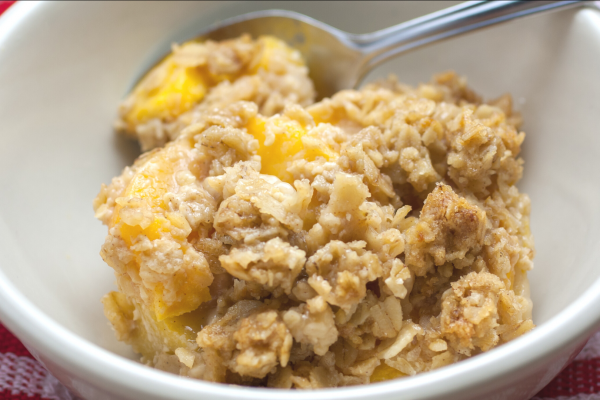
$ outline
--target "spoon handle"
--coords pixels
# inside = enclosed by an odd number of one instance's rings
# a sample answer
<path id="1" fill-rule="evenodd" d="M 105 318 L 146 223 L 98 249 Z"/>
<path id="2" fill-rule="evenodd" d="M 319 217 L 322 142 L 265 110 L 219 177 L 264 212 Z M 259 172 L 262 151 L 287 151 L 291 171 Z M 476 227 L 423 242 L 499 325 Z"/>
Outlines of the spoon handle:
<path id="1" fill-rule="evenodd" d="M 364 55 L 359 74 L 361 78 L 371 69 L 390 58 L 418 47 L 498 23 L 525 16 L 539 12 L 563 7 L 581 5 L 586 2 L 580 0 L 562 1 L 531 1 L 513 0 L 511 1 L 475 1 L 467 2 L 373 33 L 361 35 L 352 35 L 351 39 L 353 43 Z"/>

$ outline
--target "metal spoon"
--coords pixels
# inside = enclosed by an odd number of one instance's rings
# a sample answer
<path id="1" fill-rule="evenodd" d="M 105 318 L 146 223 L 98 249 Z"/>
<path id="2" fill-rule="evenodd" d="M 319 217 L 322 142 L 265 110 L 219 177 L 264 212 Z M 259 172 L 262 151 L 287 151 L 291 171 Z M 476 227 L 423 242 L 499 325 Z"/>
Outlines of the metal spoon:
<path id="1" fill-rule="evenodd" d="M 356 87 L 369 71 L 386 60 L 416 48 L 448 38 L 495 24 L 531 14 L 558 8 L 586 4 L 581 1 L 516 1 L 470 1 L 369 34 L 350 34 L 299 13 L 281 10 L 269 10 L 249 13 L 226 20 L 209 28 L 199 36 L 199 39 L 221 40 L 239 36 L 247 32 L 254 37 L 262 35 L 273 35 L 283 40 L 301 52 L 306 62 L 319 97 L 328 97 L 340 90 Z"/>

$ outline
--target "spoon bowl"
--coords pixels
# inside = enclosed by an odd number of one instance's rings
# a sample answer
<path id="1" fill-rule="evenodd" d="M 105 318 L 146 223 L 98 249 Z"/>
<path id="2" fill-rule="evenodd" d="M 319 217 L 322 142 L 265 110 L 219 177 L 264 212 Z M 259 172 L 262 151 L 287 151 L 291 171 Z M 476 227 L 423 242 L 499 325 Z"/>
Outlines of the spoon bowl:
<path id="1" fill-rule="evenodd" d="M 258 37 L 262 35 L 272 35 L 282 40 L 301 53 L 306 63 L 318 94 L 320 98 L 330 96 L 342 89 L 352 88 L 357 82 L 358 69 L 364 54 L 353 39 L 356 35 L 352 35 L 319 21 L 296 12 L 283 10 L 267 10 L 246 14 L 226 20 L 202 33 L 197 39 L 202 40 L 212 39 L 216 41 L 238 37 L 248 32 L 252 37 Z"/>

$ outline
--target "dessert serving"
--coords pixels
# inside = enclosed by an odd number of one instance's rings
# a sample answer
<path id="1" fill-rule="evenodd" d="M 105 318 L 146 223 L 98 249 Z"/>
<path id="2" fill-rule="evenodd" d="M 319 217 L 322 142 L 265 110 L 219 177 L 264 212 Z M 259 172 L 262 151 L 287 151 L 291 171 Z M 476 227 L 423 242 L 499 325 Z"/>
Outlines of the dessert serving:
<path id="1" fill-rule="evenodd" d="M 522 176 L 523 162 L 518 156 L 525 134 L 519 131 L 520 119 L 507 95 L 486 103 L 466 86 L 466 80 L 449 71 L 435 76 L 430 83 L 411 88 L 392 78 L 354 90 L 346 90 L 314 104 L 315 92 L 300 55 L 277 39 L 243 37 L 223 42 L 189 43 L 179 46 L 142 80 L 121 106 L 116 128 L 138 138 L 145 153 L 107 186 L 103 185 L 93 205 L 97 216 L 109 229 L 100 254 L 114 270 L 118 289 L 103 297 L 104 309 L 119 339 L 130 344 L 145 364 L 183 376 L 216 382 L 283 388 L 320 388 L 362 384 L 418 374 L 464 360 L 514 339 L 533 328 L 527 273 L 532 267 L 533 241 L 529 227 L 529 199 L 514 186 Z"/>

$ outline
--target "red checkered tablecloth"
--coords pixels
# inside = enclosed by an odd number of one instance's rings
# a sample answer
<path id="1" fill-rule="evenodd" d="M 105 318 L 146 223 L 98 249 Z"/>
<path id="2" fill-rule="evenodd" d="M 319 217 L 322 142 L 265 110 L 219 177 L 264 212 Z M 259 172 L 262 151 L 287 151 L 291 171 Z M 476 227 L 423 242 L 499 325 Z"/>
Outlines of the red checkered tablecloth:
<path id="1" fill-rule="evenodd" d="M 63 400 L 78 400 L 62 384 L 42 367 L 31 355 L 15 336 L 0 324 L 0 400 L 35 400 L 40 399 Z M 600 332 L 597 332 L 591 339 L 576 359 L 547 386 L 531 400 L 600 400 Z M 4 12 L 15 1 L 0 1 L 0 14 Z"/>

